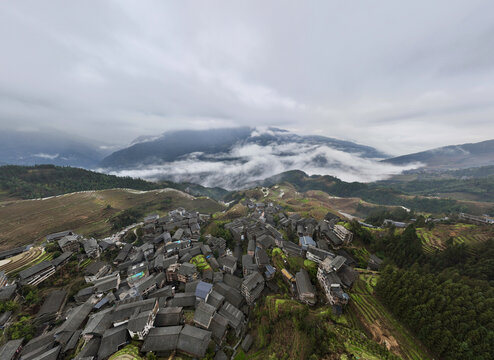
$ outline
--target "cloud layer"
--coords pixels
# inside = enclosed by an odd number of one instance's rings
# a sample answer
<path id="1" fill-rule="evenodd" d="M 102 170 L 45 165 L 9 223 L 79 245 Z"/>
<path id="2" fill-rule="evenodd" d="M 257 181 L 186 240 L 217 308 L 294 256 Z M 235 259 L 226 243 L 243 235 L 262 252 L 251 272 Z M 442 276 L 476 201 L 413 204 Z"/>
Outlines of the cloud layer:
<path id="1" fill-rule="evenodd" d="M 349 182 L 355 181 L 366 182 L 380 180 L 409 169 L 416 168 L 420 164 L 415 164 L 404 166 L 396 166 L 383 163 L 376 160 L 363 158 L 358 155 L 340 151 L 324 145 L 306 145 L 298 143 L 274 144 L 263 146 L 255 144 L 241 145 L 235 147 L 228 153 L 209 155 L 202 153 L 193 153 L 177 161 L 148 166 L 138 169 L 123 170 L 109 172 L 115 175 L 137 177 L 153 180 L 171 180 L 177 182 L 191 182 L 210 187 L 219 186 L 230 190 L 245 187 L 252 183 L 289 170 L 302 170 L 309 174 L 332 175 Z"/>
<path id="2" fill-rule="evenodd" d="M 0 4 L 0 42 L 3 46 L 0 61 L 0 128 L 54 128 L 97 140 L 105 146 L 124 145 L 142 135 L 153 135 L 167 130 L 232 126 L 277 126 L 303 134 L 319 134 L 369 145 L 393 155 L 408 153 L 445 145 L 479 141 L 494 137 L 494 2 L 486 0 L 457 1 L 453 0 L 399 2 L 388 0 L 378 2 L 306 1 L 180 1 L 176 2 L 94 1 L 47 1 L 5 1 Z"/>

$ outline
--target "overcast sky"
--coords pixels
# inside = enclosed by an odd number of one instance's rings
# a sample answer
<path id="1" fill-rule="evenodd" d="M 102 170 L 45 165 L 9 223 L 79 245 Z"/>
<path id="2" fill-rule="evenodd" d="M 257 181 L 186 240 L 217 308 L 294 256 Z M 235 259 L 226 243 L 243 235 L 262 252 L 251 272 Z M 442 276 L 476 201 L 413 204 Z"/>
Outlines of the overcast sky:
<path id="1" fill-rule="evenodd" d="M 109 143 L 124 144 L 141 135 L 156 134 L 171 129 L 234 126 L 276 126 L 304 134 L 318 134 L 355 141 L 376 147 L 391 154 L 401 154 L 449 144 L 473 142 L 494 138 L 494 1 L 453 1 L 296 1 L 58 1 L 40 1 L 3 1 L 0 6 L 0 127 L 26 131 L 48 127 Z"/>

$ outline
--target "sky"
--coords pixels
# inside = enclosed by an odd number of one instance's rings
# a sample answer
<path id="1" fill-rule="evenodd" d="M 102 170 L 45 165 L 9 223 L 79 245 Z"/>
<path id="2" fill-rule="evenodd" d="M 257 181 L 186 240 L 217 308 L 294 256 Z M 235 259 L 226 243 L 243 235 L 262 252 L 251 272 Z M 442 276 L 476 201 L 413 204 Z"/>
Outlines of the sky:
<path id="1" fill-rule="evenodd" d="M 494 3 L 490 1 L 350 1 L 136 1 L 47 1 L 5 1 L 0 4 L 0 128 L 28 131 L 55 129 L 97 141 L 106 146 L 127 144 L 141 135 L 151 135 L 174 129 L 196 129 L 241 126 L 263 127 L 275 126 L 301 134 L 318 134 L 370 145 L 390 154 L 398 155 L 446 145 L 494 139 Z"/>

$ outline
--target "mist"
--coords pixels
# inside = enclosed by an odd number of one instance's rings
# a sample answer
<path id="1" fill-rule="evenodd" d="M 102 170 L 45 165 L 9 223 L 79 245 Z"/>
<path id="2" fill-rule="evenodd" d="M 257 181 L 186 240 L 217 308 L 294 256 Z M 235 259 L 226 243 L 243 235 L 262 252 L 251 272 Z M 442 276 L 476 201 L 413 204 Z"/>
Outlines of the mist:
<path id="1" fill-rule="evenodd" d="M 324 145 L 310 145 L 298 143 L 288 143 L 284 144 L 272 144 L 264 146 L 256 144 L 238 145 L 226 153 L 210 155 L 202 153 L 195 153 L 189 154 L 176 161 L 150 165 L 140 168 L 127 169 L 115 171 L 99 170 L 115 175 L 141 178 L 154 181 L 169 180 L 176 182 L 190 182 L 213 188 L 217 186 L 230 190 L 239 189 L 250 185 L 255 182 L 289 170 L 301 170 L 311 175 L 331 175 L 348 182 L 371 182 L 388 178 L 403 171 L 418 168 L 421 164 L 412 164 L 404 166 L 396 166 L 380 162 L 379 159 L 364 158 L 357 154 L 339 151 Z"/>

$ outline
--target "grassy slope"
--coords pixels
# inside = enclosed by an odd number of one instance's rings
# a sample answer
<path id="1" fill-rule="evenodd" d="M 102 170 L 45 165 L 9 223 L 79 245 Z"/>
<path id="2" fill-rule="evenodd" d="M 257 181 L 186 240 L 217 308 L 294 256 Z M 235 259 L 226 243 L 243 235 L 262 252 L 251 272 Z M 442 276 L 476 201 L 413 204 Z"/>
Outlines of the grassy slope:
<path id="1" fill-rule="evenodd" d="M 250 320 L 251 333 L 255 339 L 254 345 L 247 355 L 247 359 L 308 359 L 317 346 L 331 350 L 328 359 L 346 359 L 355 358 L 372 360 L 383 359 L 392 359 L 396 358 L 383 347 L 370 339 L 365 333 L 358 329 L 344 316 L 337 317 L 333 315 L 330 308 L 326 306 L 308 310 L 305 320 L 318 323 L 328 334 L 327 341 L 322 341 L 318 336 L 313 344 L 313 335 L 299 328 L 296 314 L 308 306 L 285 297 L 276 295 L 265 297 L 264 304 L 255 309 L 254 314 L 255 319 Z"/>
<path id="2" fill-rule="evenodd" d="M 212 213 L 223 209 L 223 207 L 213 200 L 205 198 L 195 198 L 189 195 L 173 189 L 163 189 L 144 192 L 131 190 L 113 189 L 69 194 L 42 200 L 29 200 L 5 202 L 0 203 L 0 250 L 24 244 L 36 242 L 49 233 L 71 229 L 84 235 L 102 236 L 110 233 L 111 225 L 107 220 L 120 211 L 137 206 L 144 206 L 150 212 L 164 212 L 181 206 L 190 210 L 195 210 L 205 213 Z M 107 208 L 108 204 L 112 208 Z"/>

